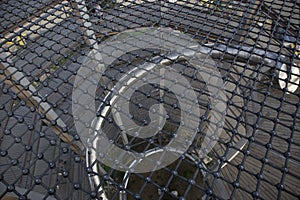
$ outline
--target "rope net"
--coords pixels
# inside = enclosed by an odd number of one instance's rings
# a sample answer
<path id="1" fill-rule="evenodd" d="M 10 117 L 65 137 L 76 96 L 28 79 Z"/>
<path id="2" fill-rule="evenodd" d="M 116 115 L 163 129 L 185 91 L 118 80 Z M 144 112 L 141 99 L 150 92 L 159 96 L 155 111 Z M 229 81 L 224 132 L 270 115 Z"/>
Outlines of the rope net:
<path id="1" fill-rule="evenodd" d="M 69 1 L 55 0 L 2 0 L 0 4 L 0 154 L 0 199 L 84 199 L 123 200 L 136 199 L 151 200 L 241 199 L 300 199 L 300 158 L 299 80 L 300 74 L 300 3 L 296 1 L 268 0 L 261 1 L 175 0 L 73 0 Z"/>

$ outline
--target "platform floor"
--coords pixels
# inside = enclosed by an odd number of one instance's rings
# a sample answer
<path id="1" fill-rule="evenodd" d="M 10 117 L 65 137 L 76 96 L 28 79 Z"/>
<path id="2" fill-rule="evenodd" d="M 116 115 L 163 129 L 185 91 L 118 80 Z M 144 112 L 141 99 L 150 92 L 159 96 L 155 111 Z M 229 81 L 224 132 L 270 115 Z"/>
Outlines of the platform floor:
<path id="1" fill-rule="evenodd" d="M 220 178 L 211 177 L 209 182 L 214 194 L 221 194 L 224 199 L 231 197 L 235 199 L 251 199 L 257 195 L 263 199 L 275 199 L 279 197 L 283 199 L 298 199 L 300 195 L 300 157 L 300 103 L 300 93 L 298 89 L 295 94 L 284 94 L 274 80 L 273 85 L 263 84 L 256 84 L 256 88 L 262 88 L 254 92 L 252 102 L 256 102 L 256 111 L 261 111 L 262 115 L 258 117 L 257 130 L 253 135 L 252 139 L 235 159 L 231 161 L 221 170 Z M 37 110 L 31 112 L 31 107 L 26 105 L 10 90 L 8 85 L 1 84 L 0 107 L 0 147 L 1 151 L 0 164 L 0 172 L 3 176 L 0 182 L 0 197 L 6 189 L 5 185 L 14 184 L 21 188 L 26 188 L 26 192 L 34 191 L 43 195 L 52 193 L 48 189 L 54 187 L 57 196 L 49 196 L 48 200 L 53 198 L 62 199 L 88 199 L 90 190 L 85 169 L 85 161 L 75 162 L 76 154 L 70 150 L 66 152 L 69 146 L 62 142 L 48 126 L 42 122 Z M 74 72 L 79 68 L 83 58 L 80 53 L 70 54 L 70 48 L 81 49 L 82 45 L 78 27 L 74 25 L 72 19 L 63 21 L 61 25 L 48 32 L 44 36 L 28 42 L 28 48 L 24 50 L 19 50 L 17 55 L 11 57 L 17 68 L 30 73 L 29 80 L 34 82 L 34 77 L 38 76 L 47 81 L 48 87 L 36 86 L 43 95 L 49 95 L 47 99 L 51 105 L 57 105 L 56 112 L 70 128 L 69 135 L 76 135 L 71 114 L 71 98 L 72 84 L 74 80 Z M 138 11 L 134 15 L 130 15 L 130 9 L 121 9 L 115 13 L 106 13 L 105 18 L 108 22 L 102 21 L 96 22 L 93 29 L 98 30 L 99 41 L 106 33 L 121 31 L 129 27 L 134 28 L 146 22 L 150 25 L 157 24 L 160 14 L 148 20 L 150 16 L 154 15 L 152 6 Z M 274 51 L 281 51 L 286 55 L 291 53 L 286 49 L 278 49 L 278 41 L 268 39 L 266 34 L 270 32 L 271 23 L 262 28 L 254 22 L 250 28 L 249 37 L 244 43 L 268 48 Z M 231 25 L 224 31 L 217 28 L 209 32 L 213 38 L 219 38 L 220 34 L 224 38 L 230 38 L 234 32 Z M 207 28 L 199 23 L 190 28 L 194 30 L 203 29 L 203 35 L 207 34 Z M 116 14 L 129 20 L 123 23 L 116 20 L 111 22 Z M 296 20 L 300 13 L 296 11 L 292 21 L 293 26 L 300 22 Z M 1 27 L 10 27 L 6 20 L 11 16 L 6 16 L 1 23 Z M 170 16 L 166 15 L 165 20 L 160 22 L 166 25 L 170 24 Z M 265 21 L 259 15 L 254 19 Z M 240 65 L 238 70 L 243 71 L 245 66 Z M 69 173 L 66 179 L 62 176 L 65 172 Z M 144 13 L 142 17 L 136 20 L 140 13 Z M 12 5 L 14 1 L 3 1 Z M 52 95 L 54 88 L 59 91 Z M 22 195 L 22 189 L 16 188 Z M 182 24 L 182 26 L 187 26 L 187 21 Z M 33 194 L 33 199 L 40 194 Z M 63 59 L 62 55 L 66 55 L 67 59 Z M 286 10 L 285 15 L 292 11 Z M 220 188 L 226 189 L 220 193 Z M 0 8 L 4 6 L 1 1 Z M 273 9 L 278 9 L 279 4 Z M 238 168 L 240 164 L 244 168 Z M 42 184 L 37 185 L 41 180 Z M 151 11 L 151 15 L 146 13 Z M 76 62 L 71 61 L 76 58 Z M 42 66 L 38 70 L 37 66 Z"/>

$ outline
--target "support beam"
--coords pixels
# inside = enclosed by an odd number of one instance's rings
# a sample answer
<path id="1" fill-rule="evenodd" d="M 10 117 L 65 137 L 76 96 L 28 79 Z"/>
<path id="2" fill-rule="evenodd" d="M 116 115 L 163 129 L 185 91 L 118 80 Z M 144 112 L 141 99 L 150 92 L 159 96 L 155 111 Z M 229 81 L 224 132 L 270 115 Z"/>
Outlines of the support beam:
<path id="1" fill-rule="evenodd" d="M 40 114 L 43 114 L 47 117 L 41 120 L 45 123 L 50 126 L 52 129 L 58 136 L 62 141 L 70 145 L 71 149 L 76 153 L 80 155 L 84 158 L 84 146 L 79 142 L 74 140 L 73 136 L 63 132 L 62 130 L 68 127 L 60 118 L 50 105 L 46 102 L 43 101 L 43 98 L 35 88 L 29 81 L 26 76 L 26 75 L 19 71 L 12 65 L 9 63 L 13 63 L 9 57 L 9 53 L 5 52 L 0 52 L 0 59 L 1 61 L 5 60 L 6 62 L 0 63 L 0 68 L 4 73 L 0 77 L 2 81 L 11 86 L 11 90 L 16 93 L 19 98 L 24 99 L 32 105 L 38 110 L 39 110 Z M 57 125 L 52 127 L 51 121 L 56 121 Z M 10 76 L 10 79 L 6 78 Z"/>

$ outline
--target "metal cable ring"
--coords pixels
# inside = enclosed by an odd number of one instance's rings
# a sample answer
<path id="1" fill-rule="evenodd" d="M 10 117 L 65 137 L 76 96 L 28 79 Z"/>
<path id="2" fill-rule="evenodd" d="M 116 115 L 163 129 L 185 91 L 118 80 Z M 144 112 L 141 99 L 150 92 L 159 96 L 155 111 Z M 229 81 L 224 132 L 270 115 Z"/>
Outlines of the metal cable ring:
<path id="1" fill-rule="evenodd" d="M 101 178 L 97 175 L 100 174 L 103 169 L 99 169 L 99 165 L 97 165 L 93 163 L 96 159 L 96 157 L 95 152 L 90 152 L 86 151 L 86 153 L 87 167 L 91 167 L 93 172 L 89 177 L 92 190 L 97 190 L 98 192 L 99 197 L 100 197 L 104 200 L 108 200 L 108 198 L 105 192 L 105 190 L 102 186 L 101 182 Z M 123 189 L 119 191 L 119 199 L 121 200 L 125 200 L 127 199 L 126 190 L 127 189 L 131 173 L 127 170 L 124 175 L 122 180 L 123 184 Z M 198 163 L 203 167 L 201 168 L 206 169 L 205 165 L 198 161 L 198 158 L 196 158 L 189 154 L 185 154 L 185 152 L 178 152 L 183 155 L 183 154 L 194 163 Z M 150 155 L 156 154 L 163 151 L 162 149 L 156 148 L 155 149 L 151 149 L 145 152 L 145 157 L 152 156 Z M 200 170 L 203 175 L 205 175 L 205 171 L 201 170 Z M 178 151 L 177 149 L 173 149 L 174 152 Z M 135 163 L 130 164 L 135 166 Z"/>
<path id="2" fill-rule="evenodd" d="M 147 165 L 137 165 L 134 169 L 129 167 L 134 160 L 140 160 L 145 155 L 123 150 L 111 143 L 101 131 L 91 129 L 91 123 L 96 117 L 94 109 L 95 107 L 95 93 L 98 82 L 105 71 L 106 67 L 116 59 L 128 52 L 138 49 L 145 49 L 154 47 L 179 53 L 186 52 L 185 48 L 197 45 L 189 37 L 185 35 L 166 28 L 149 28 L 145 29 L 138 29 L 131 33 L 125 32 L 128 36 L 119 41 L 101 43 L 99 50 L 94 50 L 89 54 L 89 58 L 79 70 L 74 84 L 73 97 L 73 111 L 77 130 L 80 135 L 83 142 L 90 151 L 96 151 L 98 159 L 105 164 L 116 169 L 123 171 L 129 171 L 139 173 L 157 170 L 171 163 L 179 157 L 180 155 L 169 152 L 167 147 L 164 153 L 160 155 L 152 161 L 148 159 Z M 211 119 L 210 127 L 203 143 L 205 147 L 200 157 L 204 157 L 212 148 L 217 141 L 218 136 L 222 129 L 226 107 L 226 97 L 222 91 L 223 82 L 221 76 L 215 67 L 214 62 L 205 55 L 194 52 L 188 51 L 190 56 L 188 61 L 200 69 L 199 64 L 203 63 L 208 76 L 202 76 L 206 83 L 211 95 L 211 112 L 214 112 Z M 191 134 L 186 138 L 178 138 L 173 145 L 184 145 L 179 149 L 186 150 L 192 142 L 195 134 L 198 130 L 194 127 Z M 105 56 L 105 49 L 116 44 L 118 48 L 112 52 L 113 57 Z M 193 112 L 194 100 L 188 99 L 187 104 L 188 102 L 189 112 Z M 104 119 L 100 117 L 96 128 L 102 128 L 100 126 Z M 140 38 L 149 38 L 149 41 L 139 43 Z M 187 97 L 188 98 L 193 94 L 189 93 Z M 106 108 L 102 113 L 108 111 Z M 196 112 L 196 123 L 198 117 Z M 182 141 L 188 141 L 183 144 Z"/>

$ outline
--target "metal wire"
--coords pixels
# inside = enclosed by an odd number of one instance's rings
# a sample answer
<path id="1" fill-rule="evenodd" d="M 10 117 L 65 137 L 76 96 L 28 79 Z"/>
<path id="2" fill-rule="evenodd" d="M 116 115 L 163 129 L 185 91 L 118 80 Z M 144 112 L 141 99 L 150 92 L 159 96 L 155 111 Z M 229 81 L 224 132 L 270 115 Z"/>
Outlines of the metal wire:
<path id="1" fill-rule="evenodd" d="M 300 61 L 300 5 L 297 1 L 279 0 L 249 1 L 187 0 L 146 0 L 130 1 L 74 0 L 70 1 L 54 0 L 35 1 L 29 0 L 0 0 L 0 79 L 0 199 L 18 198 L 23 199 L 164 199 L 300 199 L 300 169 L 299 93 Z"/>

